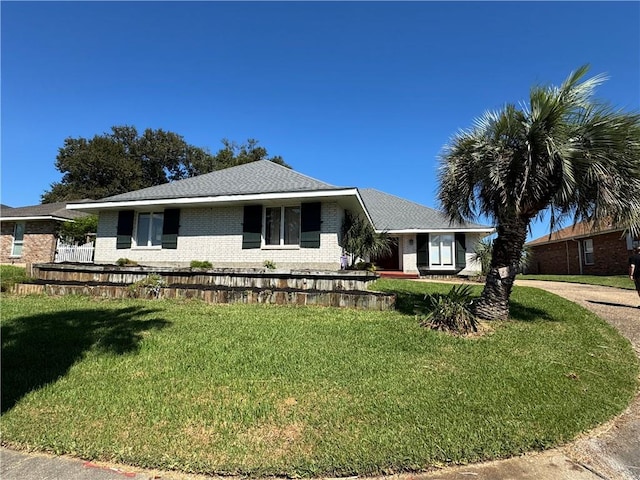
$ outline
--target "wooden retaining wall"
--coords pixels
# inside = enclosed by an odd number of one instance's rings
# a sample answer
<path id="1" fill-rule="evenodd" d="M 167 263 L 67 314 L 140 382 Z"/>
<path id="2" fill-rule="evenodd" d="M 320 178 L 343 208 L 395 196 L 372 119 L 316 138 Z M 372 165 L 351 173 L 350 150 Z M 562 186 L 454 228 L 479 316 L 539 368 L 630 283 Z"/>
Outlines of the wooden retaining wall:
<path id="1" fill-rule="evenodd" d="M 293 271 L 289 272 L 262 270 L 217 269 L 213 270 L 132 267 L 103 266 L 99 265 L 40 264 L 33 267 L 35 283 L 14 285 L 13 292 L 17 294 L 44 293 L 54 295 L 77 294 L 108 298 L 153 297 L 164 298 L 197 298 L 209 303 L 260 303 L 286 305 L 313 305 L 378 310 L 386 310 L 395 308 L 395 294 L 367 291 L 367 284 L 378 278 L 374 273 L 357 271 L 339 272 Z M 132 288 L 132 284 L 146 278 L 151 274 L 159 275 L 163 279 L 165 287 L 154 290 L 144 287 Z"/>
<path id="2" fill-rule="evenodd" d="M 263 269 L 204 269 L 128 266 L 65 264 L 39 264 L 33 266 L 33 278 L 46 283 L 59 282 L 90 283 L 116 285 L 128 285 L 144 279 L 151 274 L 160 276 L 166 285 L 193 285 L 216 286 L 234 288 L 284 289 L 334 291 L 367 291 L 369 283 L 380 277 L 374 273 L 366 271 L 339 271 L 333 272 L 305 270 L 282 271 Z"/>

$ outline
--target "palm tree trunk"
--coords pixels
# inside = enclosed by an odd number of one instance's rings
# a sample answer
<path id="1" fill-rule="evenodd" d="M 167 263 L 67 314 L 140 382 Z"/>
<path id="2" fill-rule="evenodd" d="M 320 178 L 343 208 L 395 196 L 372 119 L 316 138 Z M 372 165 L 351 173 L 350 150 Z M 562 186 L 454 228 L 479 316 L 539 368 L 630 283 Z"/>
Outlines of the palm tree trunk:
<path id="1" fill-rule="evenodd" d="M 509 315 L 509 300 L 527 233 L 530 220 L 517 217 L 512 219 L 498 220 L 497 231 L 498 235 L 494 242 L 490 269 L 487 275 L 485 285 L 481 297 L 474 304 L 475 313 L 479 318 L 489 320 L 507 320 Z"/>

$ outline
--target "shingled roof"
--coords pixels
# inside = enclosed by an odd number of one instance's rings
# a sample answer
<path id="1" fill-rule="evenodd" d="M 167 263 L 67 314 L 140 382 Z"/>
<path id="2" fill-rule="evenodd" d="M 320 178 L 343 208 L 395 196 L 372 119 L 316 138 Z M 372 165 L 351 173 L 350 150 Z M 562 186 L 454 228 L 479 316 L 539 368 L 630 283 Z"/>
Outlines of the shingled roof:
<path id="1" fill-rule="evenodd" d="M 66 209 L 67 202 L 58 202 L 56 203 L 51 203 L 28 206 L 14 208 L 3 206 L 0 215 L 3 220 L 37 219 L 50 220 L 73 220 L 78 218 L 87 216 L 87 214 L 79 211 L 71 210 Z"/>
<path id="2" fill-rule="evenodd" d="M 616 231 L 620 231 L 625 230 L 621 227 L 617 227 L 611 224 L 608 220 L 605 220 L 594 226 L 593 222 L 581 222 L 553 232 L 551 235 L 547 234 L 537 238 L 527 243 L 526 245 L 531 247 L 535 246 L 591 236 Z"/>
<path id="3" fill-rule="evenodd" d="M 407 230 L 443 230 L 454 229 L 459 230 L 470 229 L 491 230 L 487 226 L 469 222 L 462 223 L 450 221 L 442 212 L 408 200 L 373 189 L 358 189 L 376 230 L 392 231 Z"/>
<path id="4" fill-rule="evenodd" d="M 312 178 L 267 160 L 261 160 L 173 182 L 109 197 L 99 200 L 107 202 L 136 201 L 183 198 L 209 197 L 233 195 L 333 190 L 344 189 Z"/>

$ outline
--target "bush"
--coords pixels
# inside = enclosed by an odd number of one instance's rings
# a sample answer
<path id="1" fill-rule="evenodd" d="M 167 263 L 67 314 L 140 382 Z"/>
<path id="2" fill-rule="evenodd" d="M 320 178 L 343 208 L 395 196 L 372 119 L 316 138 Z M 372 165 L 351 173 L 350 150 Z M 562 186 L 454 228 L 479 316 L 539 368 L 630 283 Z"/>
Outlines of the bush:
<path id="1" fill-rule="evenodd" d="M 358 262 L 354 265 L 354 269 L 359 270 L 364 270 L 372 272 L 376 272 L 376 265 L 370 262 Z"/>
<path id="2" fill-rule="evenodd" d="M 212 268 L 212 263 L 208 261 L 206 261 L 192 260 L 190 263 L 190 267 L 193 268 Z"/>
<path id="3" fill-rule="evenodd" d="M 433 294 L 425 296 L 425 304 L 428 299 L 428 305 L 419 306 L 416 311 L 417 315 L 422 317 L 420 324 L 431 329 L 443 331 L 461 335 L 467 334 L 471 332 L 477 332 L 478 320 L 472 310 L 471 286 L 467 285 L 456 285 L 446 294 Z"/>
<path id="4" fill-rule="evenodd" d="M 277 268 L 275 262 L 271 260 L 265 260 L 263 263 L 263 265 L 266 269 L 273 270 Z"/>
<path id="5" fill-rule="evenodd" d="M 128 286 L 130 295 L 135 298 L 147 298 L 149 297 L 158 298 L 160 294 L 161 289 L 166 286 L 166 283 L 160 275 L 156 274 L 151 274 L 146 277 Z"/>
<path id="6" fill-rule="evenodd" d="M 121 266 L 134 266 L 138 265 L 138 263 L 134 261 L 127 258 L 120 258 L 116 261 L 116 265 Z"/>

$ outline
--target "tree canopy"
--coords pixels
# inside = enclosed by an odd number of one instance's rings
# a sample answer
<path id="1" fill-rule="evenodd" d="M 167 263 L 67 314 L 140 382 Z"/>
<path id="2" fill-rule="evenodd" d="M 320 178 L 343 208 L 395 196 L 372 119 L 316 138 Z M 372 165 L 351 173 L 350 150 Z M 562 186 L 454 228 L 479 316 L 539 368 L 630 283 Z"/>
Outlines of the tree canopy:
<path id="1" fill-rule="evenodd" d="M 205 148 L 196 147 L 187 143 L 181 135 L 160 129 L 147 129 L 140 135 L 134 126 L 113 126 L 111 132 L 89 138 L 66 138 L 56 157 L 55 168 L 62 173 L 62 180 L 54 183 L 41 197 L 43 203 L 77 200 L 88 198 L 97 199 L 186 178 L 258 160 L 268 160 L 289 167 L 280 156 L 269 157 L 266 148 L 259 146 L 258 140 L 250 139 L 241 145 L 223 138 L 223 147 L 214 155 Z"/>
<path id="2" fill-rule="evenodd" d="M 520 108 L 509 104 L 499 111 L 487 113 L 475 121 L 473 127 L 454 136 L 441 155 L 438 196 L 446 213 L 454 220 L 474 220 L 483 214 L 494 221 L 498 233 L 493 245 L 490 268 L 482 295 L 476 305 L 476 312 L 482 319 L 507 318 L 509 297 L 531 221 L 550 211 L 550 231 L 564 219 L 591 222 L 596 228 L 604 220 L 637 234 L 640 230 L 640 114 L 625 112 L 593 98 L 594 91 L 606 78 L 600 74 L 584 81 L 588 66 L 583 66 L 573 73 L 559 86 L 536 86 L 531 89 L 528 104 Z"/>

